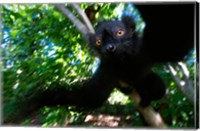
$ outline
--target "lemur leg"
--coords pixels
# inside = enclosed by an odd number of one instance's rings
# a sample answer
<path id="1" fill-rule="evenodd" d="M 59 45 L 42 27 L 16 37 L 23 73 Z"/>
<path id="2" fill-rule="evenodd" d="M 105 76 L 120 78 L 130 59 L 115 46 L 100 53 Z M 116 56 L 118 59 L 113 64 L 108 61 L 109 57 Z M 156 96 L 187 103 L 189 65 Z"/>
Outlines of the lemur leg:
<path id="1" fill-rule="evenodd" d="M 167 126 L 163 120 L 160 114 L 154 110 L 151 106 L 148 106 L 144 107 L 139 104 L 141 102 L 141 98 L 139 94 L 136 90 L 132 90 L 132 93 L 130 94 L 129 95 L 131 99 L 135 102 L 137 109 L 140 113 L 144 119 L 146 123 L 150 126 L 160 128 L 167 128 Z"/>
<path id="2" fill-rule="evenodd" d="M 136 90 L 139 94 L 141 96 L 141 100 L 140 105 L 146 107 L 144 106 L 148 106 L 151 102 L 151 101 L 155 100 L 159 100 L 160 99 L 165 95 L 166 87 L 163 81 L 156 73 L 152 72 L 153 73 L 148 74 L 146 77 L 134 84 Z"/>
<path id="3" fill-rule="evenodd" d="M 161 78 L 156 74 L 154 73 L 152 73 L 149 75 L 144 79 L 140 82 L 140 87 L 143 87 L 138 90 L 138 87 L 136 91 L 136 89 L 130 86 L 124 82 L 120 81 L 119 84 L 120 85 L 119 88 L 122 92 L 129 95 L 130 97 L 134 102 L 138 110 L 143 117 L 146 123 L 151 126 L 154 127 L 162 128 L 166 128 L 167 126 L 163 120 L 160 114 L 153 109 L 152 107 L 148 106 L 150 104 L 151 100 L 156 100 L 160 98 L 164 95 L 165 91 L 165 87 L 163 82 Z M 155 94 L 151 92 L 156 90 L 157 89 L 159 89 L 158 92 L 154 92 L 157 93 L 159 93 L 159 95 L 155 95 Z M 138 91 L 144 91 L 144 93 L 140 92 L 141 93 L 140 95 Z M 156 96 L 151 97 L 150 94 L 154 95 Z M 147 88 L 147 90 L 145 91 L 143 90 Z M 148 95 L 146 96 L 144 98 L 144 95 Z M 149 84 L 149 88 L 147 87 Z M 149 100 L 144 100 L 147 99 Z M 151 89 L 153 90 L 150 90 Z"/>

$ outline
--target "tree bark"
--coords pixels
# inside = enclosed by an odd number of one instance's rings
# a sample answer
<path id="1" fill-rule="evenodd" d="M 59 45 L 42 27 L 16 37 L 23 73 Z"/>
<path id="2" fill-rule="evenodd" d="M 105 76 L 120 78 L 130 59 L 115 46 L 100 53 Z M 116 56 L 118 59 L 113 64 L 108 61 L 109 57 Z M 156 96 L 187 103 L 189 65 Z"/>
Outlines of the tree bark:
<path id="1" fill-rule="evenodd" d="M 194 105 L 194 95 L 195 97 L 194 92 L 195 92 L 194 89 L 192 81 L 189 78 L 189 72 L 186 66 L 183 62 L 179 62 L 178 65 L 178 67 L 183 75 L 182 80 L 180 77 L 179 79 L 178 72 L 172 65 L 168 64 L 168 68 L 172 77 L 180 90 L 193 105 Z"/>
<path id="2" fill-rule="evenodd" d="M 146 107 L 141 107 L 139 104 L 141 99 L 138 93 L 134 90 L 133 90 L 132 94 L 130 94 L 131 99 L 133 100 L 138 110 L 143 117 L 145 121 L 149 126 L 159 128 L 167 128 L 167 126 L 163 120 L 160 114 L 157 112 L 151 107 L 150 106 Z"/>
<path id="3" fill-rule="evenodd" d="M 57 9 L 57 10 L 61 12 L 67 17 L 72 21 L 70 22 L 73 22 L 76 27 L 83 36 L 83 37 L 87 43 L 88 41 L 89 43 L 89 38 L 87 37 L 89 32 L 93 32 L 89 30 L 88 29 L 85 24 L 84 24 L 77 18 L 76 17 L 70 10 L 63 5 L 61 4 L 54 4 L 54 5 Z M 76 4 L 76 8 L 78 8 L 77 6 Z"/>

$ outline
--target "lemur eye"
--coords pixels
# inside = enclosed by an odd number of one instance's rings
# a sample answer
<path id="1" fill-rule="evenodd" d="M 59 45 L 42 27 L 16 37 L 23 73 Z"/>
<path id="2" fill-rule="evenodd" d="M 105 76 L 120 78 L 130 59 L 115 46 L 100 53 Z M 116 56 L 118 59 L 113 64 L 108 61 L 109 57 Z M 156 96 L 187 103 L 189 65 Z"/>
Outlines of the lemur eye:
<path id="1" fill-rule="evenodd" d="M 96 45 L 99 46 L 101 45 L 101 40 L 99 39 L 96 40 Z"/>
<path id="2" fill-rule="evenodd" d="M 123 36 L 125 32 L 123 32 L 125 31 L 121 29 L 119 30 L 114 34 L 117 36 Z"/>

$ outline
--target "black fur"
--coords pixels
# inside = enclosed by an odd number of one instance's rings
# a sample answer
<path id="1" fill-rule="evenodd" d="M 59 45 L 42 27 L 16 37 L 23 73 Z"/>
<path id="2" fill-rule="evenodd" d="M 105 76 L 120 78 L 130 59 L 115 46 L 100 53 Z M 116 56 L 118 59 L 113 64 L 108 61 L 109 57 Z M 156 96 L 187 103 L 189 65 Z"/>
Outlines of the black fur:
<path id="1" fill-rule="evenodd" d="M 165 61 L 175 62 L 181 60 L 194 46 L 194 38 L 195 26 L 195 2 L 188 2 L 182 3 L 178 2 L 170 3 L 165 2 L 164 3 L 154 4 L 150 3 L 140 4 L 142 3 L 137 3 L 135 4 L 138 10 L 140 11 L 141 15 L 146 23 L 146 25 L 144 35 L 144 41 L 145 49 L 149 56 L 158 62 L 167 62 Z M 198 42 L 197 45 L 198 47 Z"/>

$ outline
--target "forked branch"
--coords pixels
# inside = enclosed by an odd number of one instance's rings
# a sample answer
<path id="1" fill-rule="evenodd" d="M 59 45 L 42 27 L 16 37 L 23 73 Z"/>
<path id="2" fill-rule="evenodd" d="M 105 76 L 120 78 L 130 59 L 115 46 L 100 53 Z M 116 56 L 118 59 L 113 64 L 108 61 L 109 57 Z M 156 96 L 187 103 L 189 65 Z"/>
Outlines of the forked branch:
<path id="1" fill-rule="evenodd" d="M 81 22 L 69 9 L 62 4 L 54 4 L 54 5 L 57 9 L 57 10 L 61 12 L 73 22 L 76 27 L 83 36 L 86 42 L 89 42 L 88 35 L 88 33 L 94 33 L 94 31 L 93 26 L 92 28 L 90 21 L 86 18 L 88 17 L 82 14 L 85 14 L 81 11 L 80 10 L 79 6 L 77 4 L 73 4 L 74 7 L 75 5 L 74 9 L 76 6 L 76 10 L 78 10 L 78 12 L 82 17 L 85 22 L 86 23 L 87 23 L 86 25 Z"/>
<path id="2" fill-rule="evenodd" d="M 86 27 L 87 27 L 89 32 L 91 33 L 95 33 L 94 28 L 93 28 L 91 23 L 87 16 L 83 11 L 84 10 L 81 10 L 78 4 L 72 4 L 74 3 L 70 4 L 74 7 L 82 18 L 84 22 Z"/>
<path id="3" fill-rule="evenodd" d="M 172 65 L 168 64 L 168 68 L 170 72 L 172 77 L 178 86 L 178 87 L 180 90 L 193 105 L 194 103 L 194 89 L 192 81 L 189 78 L 189 72 L 186 66 L 183 62 L 178 62 L 178 67 L 182 73 L 183 75 L 182 80 L 180 77 L 179 79 L 178 72 Z"/>

